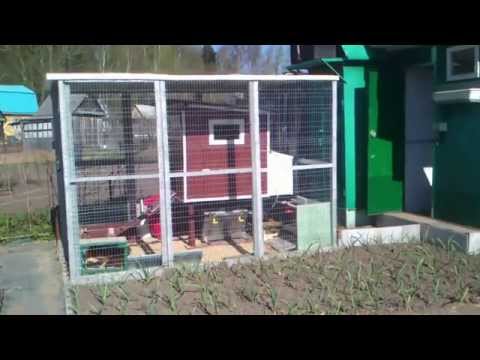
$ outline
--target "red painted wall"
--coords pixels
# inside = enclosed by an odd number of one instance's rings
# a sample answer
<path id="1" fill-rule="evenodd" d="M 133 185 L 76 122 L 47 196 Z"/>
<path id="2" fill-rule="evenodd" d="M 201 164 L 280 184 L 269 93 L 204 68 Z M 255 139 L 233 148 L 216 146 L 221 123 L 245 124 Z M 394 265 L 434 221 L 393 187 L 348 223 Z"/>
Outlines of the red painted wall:
<path id="1" fill-rule="evenodd" d="M 233 112 L 210 110 L 201 110 L 201 113 L 189 111 L 185 115 L 187 172 L 201 171 L 206 169 L 213 170 L 220 170 L 251 167 L 251 151 L 249 117 L 246 112 Z M 236 174 L 234 175 L 219 175 L 203 177 L 191 177 L 187 179 L 187 200 L 195 199 L 218 198 L 242 196 L 251 196 L 252 189 L 251 174 Z M 229 166 L 228 145 L 209 145 L 209 123 L 210 119 L 245 119 L 245 140 L 244 145 L 236 145 L 232 153 L 231 166 Z M 267 168 L 268 129 L 267 116 L 261 115 L 260 120 L 261 162 L 262 168 Z M 262 174 L 262 191 L 267 194 L 267 174 Z"/>

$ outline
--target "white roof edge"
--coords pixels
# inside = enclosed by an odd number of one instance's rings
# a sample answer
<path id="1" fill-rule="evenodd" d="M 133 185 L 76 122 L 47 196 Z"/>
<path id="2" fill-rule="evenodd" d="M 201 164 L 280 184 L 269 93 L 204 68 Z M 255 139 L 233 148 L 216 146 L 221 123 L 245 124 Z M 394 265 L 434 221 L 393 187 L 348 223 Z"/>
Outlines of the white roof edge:
<path id="1" fill-rule="evenodd" d="M 191 81 L 195 80 L 212 81 L 242 80 L 247 81 L 286 81 L 290 80 L 325 81 L 339 81 L 339 76 L 331 75 L 235 75 L 177 75 L 155 74 L 111 73 L 48 73 L 46 76 L 47 81 L 74 81 L 78 80 L 91 81 L 113 81 L 124 80 L 145 81 L 166 80 Z"/>
<path id="2" fill-rule="evenodd" d="M 472 88 L 468 89 L 463 89 L 453 90 L 441 91 L 434 93 L 434 101 L 438 103 L 458 103 L 462 102 L 467 103 L 480 103 L 480 88 Z"/>

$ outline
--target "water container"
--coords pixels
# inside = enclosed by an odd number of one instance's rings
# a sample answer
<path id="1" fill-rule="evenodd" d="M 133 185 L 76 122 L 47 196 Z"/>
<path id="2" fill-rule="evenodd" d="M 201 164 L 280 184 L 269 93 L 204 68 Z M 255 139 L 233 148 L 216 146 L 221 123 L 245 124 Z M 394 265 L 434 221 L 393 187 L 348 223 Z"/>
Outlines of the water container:
<path id="1" fill-rule="evenodd" d="M 159 207 L 160 195 L 154 195 L 144 199 L 144 205 L 148 208 L 147 213 L 147 219 L 151 235 L 155 238 L 161 239 L 161 231 L 160 216 Z"/>

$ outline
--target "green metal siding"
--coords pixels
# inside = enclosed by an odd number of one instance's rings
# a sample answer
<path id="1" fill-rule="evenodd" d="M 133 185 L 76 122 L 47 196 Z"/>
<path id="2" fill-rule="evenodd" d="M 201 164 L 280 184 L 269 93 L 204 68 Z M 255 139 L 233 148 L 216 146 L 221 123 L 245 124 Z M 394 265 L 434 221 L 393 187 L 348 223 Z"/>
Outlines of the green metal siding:
<path id="1" fill-rule="evenodd" d="M 448 131 L 444 133 L 439 133 L 434 155 L 433 212 L 435 218 L 470 226 L 480 227 L 480 169 L 476 165 L 480 148 L 480 104 L 451 104 L 449 105 L 438 105 L 436 111 L 436 120 L 447 124 Z M 463 89 L 479 86 L 480 79 L 476 79 L 453 81 L 447 81 L 446 76 L 447 50 L 448 46 L 436 46 L 435 83 L 436 91 Z"/>
<path id="2" fill-rule="evenodd" d="M 408 67 L 419 64 L 432 64 L 432 46 L 427 46 L 390 53 L 378 50 L 373 51 L 366 45 L 341 45 L 346 57 L 341 63 L 339 59 L 324 59 L 302 64 L 303 68 L 308 68 L 312 74 L 330 72 L 324 62 L 330 62 L 336 70 L 342 73 L 344 81 L 340 93 L 340 106 L 338 148 L 339 149 L 338 166 L 339 205 L 343 209 L 355 211 L 367 211 L 370 215 L 391 211 L 402 211 L 404 206 L 405 116 L 405 71 Z M 375 130 L 377 138 L 369 137 L 370 130 Z"/>
<path id="3" fill-rule="evenodd" d="M 348 60 L 370 60 L 370 57 L 367 49 L 365 45 L 341 45 L 342 49 L 344 52 Z"/>
<path id="4" fill-rule="evenodd" d="M 478 162 L 480 131 L 480 104 L 460 104 L 454 105 L 442 106 L 438 113 L 448 126 L 448 131 L 441 134 L 435 152 L 434 200 L 434 218 L 458 223 L 463 225 L 480 227 L 480 167 L 477 166 Z"/>
<path id="5" fill-rule="evenodd" d="M 404 200 L 404 79 L 404 72 L 400 69 L 389 66 L 382 66 L 378 69 L 371 69 L 368 74 L 369 98 L 369 119 L 368 138 L 368 213 L 372 215 L 392 211 L 402 211 Z"/>
<path id="6" fill-rule="evenodd" d="M 349 210 L 355 210 L 365 206 L 359 197 L 365 194 L 365 188 L 361 187 L 362 181 L 365 176 L 364 159 L 357 153 L 361 148 L 358 143 L 362 135 L 358 130 L 365 121 L 365 97 L 366 90 L 365 71 L 365 67 L 361 66 L 345 66 L 343 73 L 346 82 L 344 85 L 344 122 L 343 126 L 344 132 L 344 156 L 345 196 L 346 208 Z"/>

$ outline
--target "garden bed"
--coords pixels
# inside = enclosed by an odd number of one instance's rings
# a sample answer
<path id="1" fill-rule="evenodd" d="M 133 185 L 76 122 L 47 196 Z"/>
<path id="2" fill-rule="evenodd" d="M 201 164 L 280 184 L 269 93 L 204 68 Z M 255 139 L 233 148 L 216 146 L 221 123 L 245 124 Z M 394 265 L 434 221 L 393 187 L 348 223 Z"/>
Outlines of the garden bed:
<path id="1" fill-rule="evenodd" d="M 401 244 L 403 245 L 360 247 L 333 252 L 255 262 L 250 264 L 224 265 L 199 269 L 182 267 L 166 271 L 162 277 L 156 277 L 146 269 L 138 279 L 118 283 L 75 287 L 70 289 L 72 312 L 79 314 L 201 314 L 238 315 L 243 314 L 264 315 L 395 314 L 432 314 L 455 313 L 454 311 L 479 313 L 480 295 L 480 257 L 466 255 L 452 250 L 424 244 Z"/>

